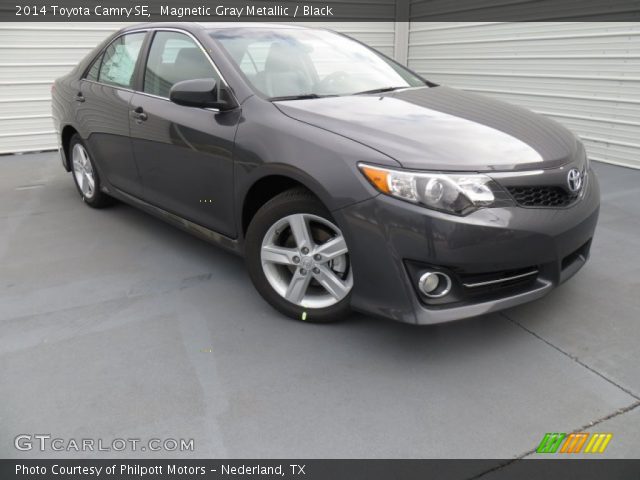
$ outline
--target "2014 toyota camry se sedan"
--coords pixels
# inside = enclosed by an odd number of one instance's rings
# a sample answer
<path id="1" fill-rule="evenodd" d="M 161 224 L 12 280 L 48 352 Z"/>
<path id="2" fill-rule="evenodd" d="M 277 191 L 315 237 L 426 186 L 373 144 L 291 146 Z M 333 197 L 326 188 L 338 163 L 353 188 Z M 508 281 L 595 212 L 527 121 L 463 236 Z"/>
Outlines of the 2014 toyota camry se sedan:
<path id="1" fill-rule="evenodd" d="M 70 171 L 84 203 L 97 209 L 119 199 L 244 256 L 253 284 L 266 301 L 285 315 L 306 321 L 325 322 L 338 319 L 352 309 L 409 323 L 429 324 L 476 316 L 538 299 L 575 274 L 587 261 L 599 211 L 599 186 L 580 141 L 560 124 L 524 109 L 470 93 L 436 85 L 356 40 L 324 29 L 258 24 L 158 24 L 131 26 L 111 36 L 53 86 L 53 113 L 64 168 Z"/>

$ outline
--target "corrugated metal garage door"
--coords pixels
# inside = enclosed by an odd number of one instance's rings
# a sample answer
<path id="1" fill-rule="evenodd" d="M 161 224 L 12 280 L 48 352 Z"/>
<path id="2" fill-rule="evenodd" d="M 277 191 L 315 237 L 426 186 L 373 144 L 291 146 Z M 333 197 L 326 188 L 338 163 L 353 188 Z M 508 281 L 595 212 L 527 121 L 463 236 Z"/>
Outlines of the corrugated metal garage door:
<path id="1" fill-rule="evenodd" d="M 415 22 L 410 25 L 408 65 L 434 82 L 494 96 L 551 116 L 582 136 L 591 159 L 640 168 L 640 23 L 445 23 Z"/>
<path id="2" fill-rule="evenodd" d="M 87 53 L 107 35 L 123 25 L 116 23 L 32 23 L 0 23 L 0 153 L 32 151 L 55 148 L 56 144 L 51 117 L 50 88 L 52 80 L 66 73 Z"/>
<path id="3" fill-rule="evenodd" d="M 108 34 L 126 25 L 122 23 L 0 23 L 0 154 L 43 150 L 55 148 L 56 143 L 51 120 L 50 87 L 53 80 L 66 73 L 85 55 Z M 394 52 L 394 22 L 369 22 L 351 23 L 343 22 L 323 25 L 351 35 L 391 56 Z"/>

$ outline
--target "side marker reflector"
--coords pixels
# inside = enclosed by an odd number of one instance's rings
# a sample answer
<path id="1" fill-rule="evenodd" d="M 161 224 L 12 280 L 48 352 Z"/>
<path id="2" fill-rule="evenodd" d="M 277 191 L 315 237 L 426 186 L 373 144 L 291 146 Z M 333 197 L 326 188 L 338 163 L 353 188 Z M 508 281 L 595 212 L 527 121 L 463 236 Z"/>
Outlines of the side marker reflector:
<path id="1" fill-rule="evenodd" d="M 368 180 L 380 191 L 384 193 L 390 193 L 388 182 L 388 172 L 370 167 L 366 166 L 360 166 L 361 170 Z"/>

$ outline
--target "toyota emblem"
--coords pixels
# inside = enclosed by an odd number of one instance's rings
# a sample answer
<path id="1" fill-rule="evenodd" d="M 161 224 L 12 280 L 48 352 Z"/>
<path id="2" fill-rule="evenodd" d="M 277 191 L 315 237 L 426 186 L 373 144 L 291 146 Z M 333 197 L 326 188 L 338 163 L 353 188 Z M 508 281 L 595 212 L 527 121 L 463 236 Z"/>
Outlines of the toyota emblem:
<path id="1" fill-rule="evenodd" d="M 568 187 L 571 192 L 575 193 L 579 192 L 582 185 L 582 177 L 581 172 L 577 169 L 573 168 L 568 172 L 567 177 L 567 181 Z"/>

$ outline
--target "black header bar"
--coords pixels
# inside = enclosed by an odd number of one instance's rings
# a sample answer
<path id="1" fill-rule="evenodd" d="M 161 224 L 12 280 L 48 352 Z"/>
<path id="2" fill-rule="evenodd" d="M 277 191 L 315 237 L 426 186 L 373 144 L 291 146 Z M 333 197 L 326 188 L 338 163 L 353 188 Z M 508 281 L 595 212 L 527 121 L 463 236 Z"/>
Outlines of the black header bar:
<path id="1" fill-rule="evenodd" d="M 485 21 L 640 21 L 640 0 L 325 0 L 212 0 L 3 0 L 0 9 L 0 22 L 106 22 L 121 21 L 131 22 L 164 21 L 230 22 L 237 21 L 319 21 L 323 22 L 350 21 L 462 21 L 466 22 Z"/>
<path id="2" fill-rule="evenodd" d="M 194 480 L 248 479 L 257 480 L 428 480 L 432 479 L 455 480 L 468 480 L 481 478 L 485 480 L 510 479 L 526 480 L 530 479 L 617 480 L 637 480 L 640 476 L 640 460 L 573 460 L 567 459 L 511 460 L 244 460 L 184 460 L 174 459 L 152 460 L 0 460 L 0 477 L 4 480 L 65 480 L 70 479 L 139 480 Z"/>

